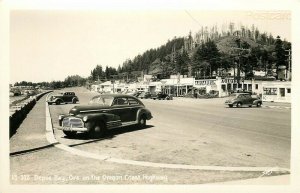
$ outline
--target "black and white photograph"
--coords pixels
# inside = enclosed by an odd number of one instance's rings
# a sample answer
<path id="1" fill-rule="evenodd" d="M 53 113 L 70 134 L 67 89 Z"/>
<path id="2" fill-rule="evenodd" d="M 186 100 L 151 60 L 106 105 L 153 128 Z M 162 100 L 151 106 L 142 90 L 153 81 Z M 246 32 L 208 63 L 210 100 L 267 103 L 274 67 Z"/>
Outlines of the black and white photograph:
<path id="1" fill-rule="evenodd" d="M 136 192 L 153 191 L 183 191 L 202 190 L 203 186 L 216 192 L 242 192 L 246 190 L 257 192 L 297 192 L 300 188 L 295 181 L 299 174 L 299 136 L 296 103 L 299 98 L 299 86 L 297 80 L 298 47 L 295 33 L 297 16 L 293 5 L 300 6 L 297 1 L 275 2 L 260 1 L 266 6 L 253 5 L 248 7 L 251 1 L 224 1 L 224 7 L 203 1 L 188 3 L 173 1 L 154 2 L 120 1 L 87 3 L 76 1 L 74 5 L 45 1 L 45 5 L 13 1 L 3 1 L 1 18 L 6 27 L 1 32 L 5 57 L 1 59 L 5 67 L 1 74 L 1 115 L 2 119 L 1 128 L 1 149 L 2 192 L 43 191 L 48 192 L 65 188 L 65 192 L 77 192 L 84 187 L 93 190 L 109 188 L 113 191 L 131 189 Z M 233 191 L 234 187 L 245 187 L 238 190 Z M 43 190 L 36 187 L 51 187 Z"/>

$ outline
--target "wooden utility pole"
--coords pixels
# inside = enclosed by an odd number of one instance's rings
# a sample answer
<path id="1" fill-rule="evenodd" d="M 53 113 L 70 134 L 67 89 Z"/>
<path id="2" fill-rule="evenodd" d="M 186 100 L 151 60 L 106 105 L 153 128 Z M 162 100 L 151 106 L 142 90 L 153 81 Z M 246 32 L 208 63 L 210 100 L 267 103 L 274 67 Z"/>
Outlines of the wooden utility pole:
<path id="1" fill-rule="evenodd" d="M 234 78 L 236 79 L 238 84 L 240 84 L 240 77 L 241 79 L 240 74 L 240 69 L 241 67 L 240 62 L 241 54 L 243 51 L 247 51 L 250 52 L 250 49 L 241 48 L 237 47 L 230 47 L 233 49 L 238 51 L 237 57 L 238 55 L 238 61 L 236 69 L 237 67 L 237 76 Z M 235 75 L 235 69 L 234 71 L 234 77 Z"/>
<path id="2" fill-rule="evenodd" d="M 286 78 L 287 80 L 291 80 L 291 49 L 289 49 L 284 51 L 288 52 L 288 55 L 285 56 L 288 56 L 288 60 L 287 58 L 288 62 L 288 70 L 286 70 Z"/>

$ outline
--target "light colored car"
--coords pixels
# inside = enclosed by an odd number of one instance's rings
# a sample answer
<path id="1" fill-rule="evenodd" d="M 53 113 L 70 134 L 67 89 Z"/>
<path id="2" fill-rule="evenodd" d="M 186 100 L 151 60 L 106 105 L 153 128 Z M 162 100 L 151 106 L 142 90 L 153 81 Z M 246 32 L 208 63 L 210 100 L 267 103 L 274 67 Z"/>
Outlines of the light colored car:
<path id="1" fill-rule="evenodd" d="M 257 96 L 252 96 L 251 94 L 247 93 L 233 93 L 228 100 L 225 101 L 225 105 L 228 105 L 230 108 L 234 106 L 238 107 L 247 106 L 252 107 L 253 105 L 259 107 L 262 105 L 262 100 Z"/>

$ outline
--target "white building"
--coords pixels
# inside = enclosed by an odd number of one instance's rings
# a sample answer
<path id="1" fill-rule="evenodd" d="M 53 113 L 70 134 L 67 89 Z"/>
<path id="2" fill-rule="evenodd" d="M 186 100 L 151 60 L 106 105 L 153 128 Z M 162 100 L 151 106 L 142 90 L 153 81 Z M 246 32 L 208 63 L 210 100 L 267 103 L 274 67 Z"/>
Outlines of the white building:
<path id="1" fill-rule="evenodd" d="M 290 81 L 284 82 L 286 81 L 268 81 L 266 82 L 262 82 L 262 86 L 263 90 L 262 95 L 262 99 L 263 101 L 280 102 L 286 102 L 290 103 L 291 101 L 291 83 Z"/>

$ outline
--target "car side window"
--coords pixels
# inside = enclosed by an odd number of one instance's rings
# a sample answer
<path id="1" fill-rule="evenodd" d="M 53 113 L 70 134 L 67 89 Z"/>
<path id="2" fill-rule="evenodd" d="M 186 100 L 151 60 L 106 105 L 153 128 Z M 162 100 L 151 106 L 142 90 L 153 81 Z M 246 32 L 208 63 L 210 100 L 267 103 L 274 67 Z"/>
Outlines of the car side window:
<path id="1" fill-rule="evenodd" d="M 132 98 L 128 98 L 129 104 L 130 105 L 139 105 L 139 103 L 136 99 Z"/>
<path id="2" fill-rule="evenodd" d="M 113 106 L 119 105 L 117 106 L 122 105 L 128 105 L 128 101 L 127 98 L 116 98 L 113 103 Z"/>

